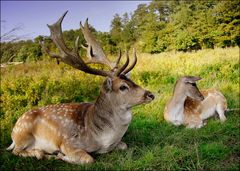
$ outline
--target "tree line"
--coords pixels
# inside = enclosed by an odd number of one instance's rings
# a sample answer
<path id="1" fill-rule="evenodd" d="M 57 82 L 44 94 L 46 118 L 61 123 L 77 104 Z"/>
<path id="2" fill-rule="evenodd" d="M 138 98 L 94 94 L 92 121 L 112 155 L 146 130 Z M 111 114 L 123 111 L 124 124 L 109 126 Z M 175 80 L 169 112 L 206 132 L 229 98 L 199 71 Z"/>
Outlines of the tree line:
<path id="1" fill-rule="evenodd" d="M 193 1 L 189 0 L 161 1 L 154 0 L 147 4 L 145 3 L 140 4 L 134 12 L 130 13 L 124 13 L 123 15 L 115 14 L 111 22 L 111 27 L 109 32 L 103 32 L 97 31 L 91 26 L 92 31 L 107 54 L 114 54 L 118 53 L 119 49 L 127 50 L 135 46 L 139 52 L 152 53 L 161 53 L 161 52 L 174 50 L 181 51 L 189 51 L 210 48 L 219 47 L 240 46 L 240 0 L 222 1 L 211 0 L 207 1 Z M 34 40 L 30 40 L 13 42 L 1 42 L 1 62 L 14 61 L 29 61 L 42 59 L 43 55 L 39 41 L 43 39 L 43 36 L 37 36 Z M 76 37 L 80 35 L 80 44 L 85 44 L 84 39 L 80 29 L 64 31 L 63 33 L 66 43 L 69 47 L 73 47 Z M 47 43 L 51 50 L 56 51 L 56 48 L 48 38 Z M 79 53 L 85 54 L 84 50 Z"/>

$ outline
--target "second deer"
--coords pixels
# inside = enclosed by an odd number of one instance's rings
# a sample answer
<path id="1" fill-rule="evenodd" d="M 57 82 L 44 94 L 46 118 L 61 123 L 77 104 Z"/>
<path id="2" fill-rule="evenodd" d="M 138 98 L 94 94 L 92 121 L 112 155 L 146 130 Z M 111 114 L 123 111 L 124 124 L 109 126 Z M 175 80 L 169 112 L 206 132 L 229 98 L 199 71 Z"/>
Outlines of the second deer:
<path id="1" fill-rule="evenodd" d="M 201 91 L 200 92 L 195 82 L 201 79 L 200 77 L 188 76 L 184 76 L 179 79 L 176 83 L 174 90 L 173 95 L 171 99 L 167 104 L 164 111 L 164 116 L 165 120 L 175 125 L 185 125 L 189 128 L 200 128 L 204 125 L 204 121 L 217 113 L 221 121 L 225 121 L 226 119 L 225 114 L 224 114 L 227 109 L 227 103 L 226 99 L 221 92 L 216 90 L 212 89 Z"/>

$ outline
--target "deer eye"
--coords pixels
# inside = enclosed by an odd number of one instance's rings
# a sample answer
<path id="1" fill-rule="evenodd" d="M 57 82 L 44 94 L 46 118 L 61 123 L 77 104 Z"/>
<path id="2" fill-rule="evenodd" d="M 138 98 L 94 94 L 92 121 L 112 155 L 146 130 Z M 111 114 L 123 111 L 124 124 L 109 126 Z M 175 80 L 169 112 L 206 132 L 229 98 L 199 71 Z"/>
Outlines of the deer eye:
<path id="1" fill-rule="evenodd" d="M 189 83 L 193 86 L 196 86 L 196 83 Z"/>
<path id="2" fill-rule="evenodd" d="M 129 88 L 125 85 L 121 85 L 119 89 L 122 91 L 124 91 L 128 89 Z"/>

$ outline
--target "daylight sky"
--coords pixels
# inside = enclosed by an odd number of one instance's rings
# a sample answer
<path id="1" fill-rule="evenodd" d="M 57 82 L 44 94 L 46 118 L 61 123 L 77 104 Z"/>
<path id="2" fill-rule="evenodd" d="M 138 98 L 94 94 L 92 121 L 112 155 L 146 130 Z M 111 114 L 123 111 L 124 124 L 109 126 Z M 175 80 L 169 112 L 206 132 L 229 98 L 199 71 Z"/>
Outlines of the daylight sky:
<path id="1" fill-rule="evenodd" d="M 86 18 L 89 18 L 89 23 L 98 31 L 110 31 L 110 25 L 114 15 L 117 13 L 121 15 L 126 12 L 130 13 L 137 9 L 137 5 L 144 3 L 149 3 L 149 1 L 88 1 L 11 1 L 1 0 L 1 35 L 5 33 L 15 27 L 19 26 L 23 29 L 17 31 L 16 34 L 25 38 L 26 39 L 30 39 L 34 38 L 39 35 L 48 35 L 50 34 L 46 24 L 52 24 L 67 10 L 69 11 L 63 22 L 62 26 L 63 30 L 75 29 L 79 28 L 79 23 L 80 21 L 84 22 Z"/>

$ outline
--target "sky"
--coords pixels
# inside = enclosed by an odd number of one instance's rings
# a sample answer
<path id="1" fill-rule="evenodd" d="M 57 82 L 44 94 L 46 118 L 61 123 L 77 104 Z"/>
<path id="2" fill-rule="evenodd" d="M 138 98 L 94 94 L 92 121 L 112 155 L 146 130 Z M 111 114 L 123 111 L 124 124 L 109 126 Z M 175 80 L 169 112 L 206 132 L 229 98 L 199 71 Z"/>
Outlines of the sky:
<path id="1" fill-rule="evenodd" d="M 32 39 L 40 35 L 48 36 L 50 33 L 47 24 L 53 24 L 64 12 L 68 10 L 68 13 L 65 18 L 62 24 L 63 30 L 78 29 L 80 21 L 84 22 L 88 18 L 89 24 L 93 26 L 97 31 L 109 31 L 110 29 L 111 21 L 116 13 L 122 16 L 125 12 L 129 13 L 134 12 L 139 4 L 148 3 L 149 1 L 87 1 L 1 1 L 1 35 L 2 35 L 12 29 L 12 28 L 20 26 L 22 28 L 16 31 L 15 35 L 21 36 L 25 39 Z"/>

